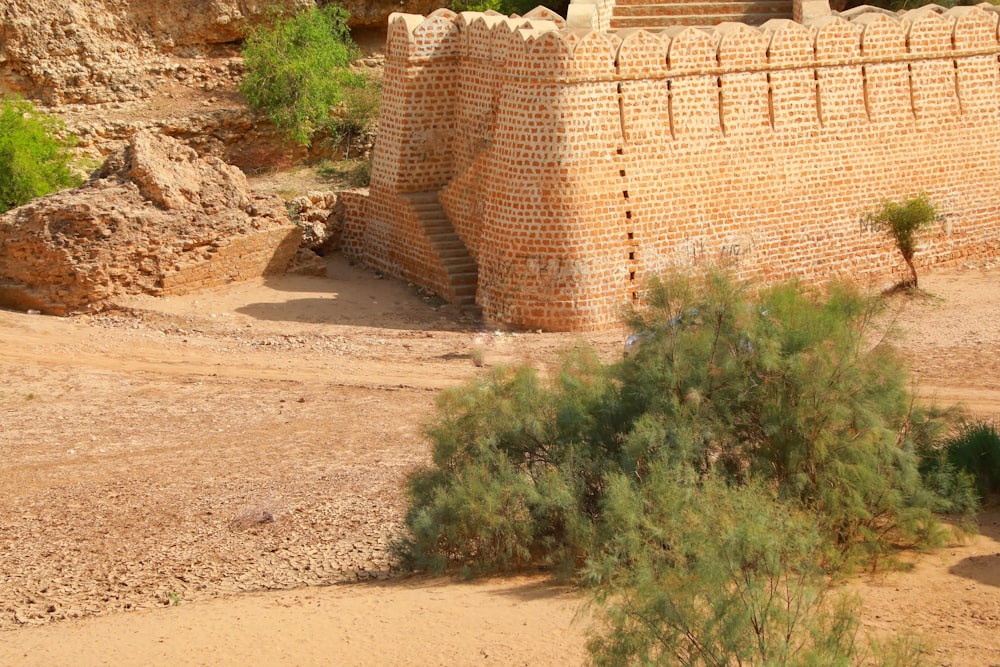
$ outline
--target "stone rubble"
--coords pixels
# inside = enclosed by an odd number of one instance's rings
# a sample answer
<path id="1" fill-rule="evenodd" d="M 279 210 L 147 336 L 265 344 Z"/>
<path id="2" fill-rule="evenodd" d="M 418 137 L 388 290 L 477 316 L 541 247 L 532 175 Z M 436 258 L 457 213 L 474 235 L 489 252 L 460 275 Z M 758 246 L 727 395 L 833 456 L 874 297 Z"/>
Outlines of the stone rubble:
<path id="1" fill-rule="evenodd" d="M 129 294 L 175 294 L 232 281 L 283 271 L 300 244 L 301 232 L 291 221 L 280 197 L 252 193 L 242 172 L 216 158 L 199 158 L 194 150 L 171 138 L 140 131 L 132 136 L 128 147 L 116 153 L 82 186 L 35 200 L 0 217 L 0 304 L 62 315 L 78 311 L 99 310 L 114 296 Z"/>

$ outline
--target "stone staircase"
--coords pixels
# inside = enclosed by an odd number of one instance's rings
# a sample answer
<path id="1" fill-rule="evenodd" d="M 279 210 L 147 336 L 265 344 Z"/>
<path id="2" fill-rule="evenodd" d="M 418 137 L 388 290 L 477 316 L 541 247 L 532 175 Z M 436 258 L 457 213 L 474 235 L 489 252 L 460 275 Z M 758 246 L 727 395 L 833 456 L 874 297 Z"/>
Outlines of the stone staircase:
<path id="1" fill-rule="evenodd" d="M 616 0 L 610 23 L 613 30 L 633 28 L 658 29 L 673 26 L 697 26 L 706 27 L 729 21 L 759 25 L 773 18 L 791 19 L 793 10 L 792 0 L 735 0 L 662 2 L 658 0 Z"/>
<path id="2" fill-rule="evenodd" d="M 478 266 L 464 243 L 455 230 L 437 196 L 437 192 L 422 192 L 403 195 L 418 219 L 432 248 L 437 255 L 446 272 L 452 293 L 440 295 L 451 303 L 474 313 L 481 313 L 475 301 L 478 280 Z"/>

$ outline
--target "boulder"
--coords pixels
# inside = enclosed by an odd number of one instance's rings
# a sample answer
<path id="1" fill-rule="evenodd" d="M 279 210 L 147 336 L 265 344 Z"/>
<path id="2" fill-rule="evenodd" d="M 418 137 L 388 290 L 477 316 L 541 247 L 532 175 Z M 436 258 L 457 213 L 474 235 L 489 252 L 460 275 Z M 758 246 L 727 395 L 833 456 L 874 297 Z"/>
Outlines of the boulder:
<path id="1" fill-rule="evenodd" d="M 291 221 L 280 197 L 252 193 L 242 172 L 216 158 L 199 158 L 194 150 L 169 137 L 138 131 L 125 148 L 115 153 L 82 186 L 40 198 L 0 216 L 0 305 L 61 315 L 99 309 L 115 296 L 130 294 L 168 295 L 283 271 L 298 248 L 303 234 Z"/>

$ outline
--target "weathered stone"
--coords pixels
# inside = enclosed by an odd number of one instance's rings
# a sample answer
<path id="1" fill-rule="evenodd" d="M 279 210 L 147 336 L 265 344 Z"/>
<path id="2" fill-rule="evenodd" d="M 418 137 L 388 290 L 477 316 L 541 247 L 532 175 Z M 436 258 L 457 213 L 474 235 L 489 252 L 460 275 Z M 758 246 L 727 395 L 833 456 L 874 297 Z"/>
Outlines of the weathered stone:
<path id="1" fill-rule="evenodd" d="M 58 314 L 98 309 L 109 299 L 119 294 L 172 294 L 283 270 L 299 245 L 302 233 L 290 221 L 282 201 L 277 196 L 252 193 L 241 171 L 215 158 L 200 159 L 193 150 L 168 137 L 141 132 L 134 135 L 127 148 L 112 155 L 84 186 L 47 196 L 0 216 L 0 304 Z"/>
<path id="2" fill-rule="evenodd" d="M 193 84 L 201 78 L 197 62 L 180 66 L 172 58 L 189 58 L 205 55 L 224 44 L 241 43 L 249 27 L 265 21 L 274 5 L 295 9 L 314 7 L 314 0 L 154 0 L 127 3 L 114 0 L 6 0 L 0 6 L 0 93 L 15 92 L 50 105 L 78 102 L 89 104 L 147 98 L 165 75 L 181 83 Z M 396 11 L 428 12 L 444 4 L 441 0 L 370 1 L 346 3 L 352 15 L 351 25 L 384 29 L 389 14 Z"/>
<path id="3" fill-rule="evenodd" d="M 338 208 L 338 195 L 334 192 L 312 192 L 306 195 L 288 201 L 288 207 L 293 222 L 301 228 L 303 233 L 302 247 L 310 249 L 325 252 L 335 244 L 343 225 L 343 217 Z"/>
<path id="4" fill-rule="evenodd" d="M 325 261 L 312 250 L 305 248 L 299 248 L 289 263 L 285 273 L 322 277 L 327 275 L 327 267 Z M 304 402 L 304 399 L 299 399 L 299 402 Z"/>

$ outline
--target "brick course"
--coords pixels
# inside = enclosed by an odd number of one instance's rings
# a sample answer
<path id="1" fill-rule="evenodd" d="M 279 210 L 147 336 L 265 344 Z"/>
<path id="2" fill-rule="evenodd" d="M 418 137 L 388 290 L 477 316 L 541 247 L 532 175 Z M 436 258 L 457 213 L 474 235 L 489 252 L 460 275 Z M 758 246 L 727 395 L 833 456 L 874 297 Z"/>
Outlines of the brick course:
<path id="1" fill-rule="evenodd" d="M 549 12 L 515 18 L 440 10 L 427 18 L 395 14 L 390 22 L 382 120 L 369 197 L 360 220 L 349 221 L 345 247 L 376 266 L 438 290 L 446 299 L 455 291 L 413 208 L 414 194 L 438 199 L 479 267 L 477 299 L 487 318 L 508 325 L 561 330 L 585 330 L 613 325 L 624 302 L 641 301 L 643 281 L 652 273 L 711 264 L 729 265 L 741 277 L 769 280 L 797 278 L 814 283 L 841 277 L 880 288 L 904 276 L 905 267 L 892 242 L 860 221 L 883 197 L 902 199 L 924 189 L 941 208 L 941 220 L 921 238 L 916 260 L 923 267 L 1000 254 L 1000 109 L 998 13 L 981 7 L 959 7 L 942 13 L 927 7 L 892 17 L 876 12 L 854 18 L 824 17 L 807 26 L 777 18 L 757 28 L 727 22 L 710 30 L 674 27 L 659 32 L 571 30 Z"/>

